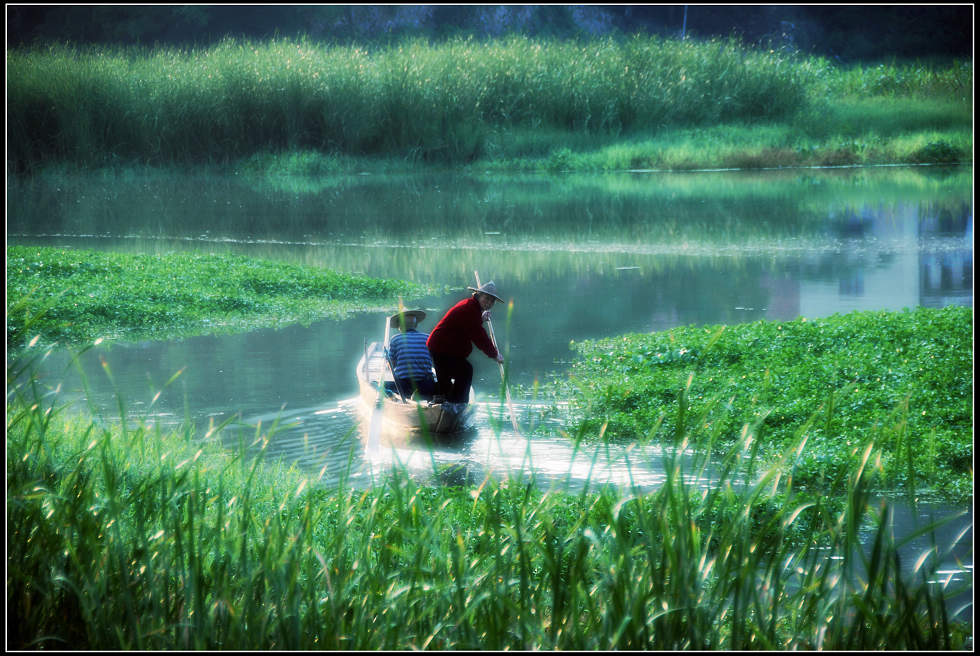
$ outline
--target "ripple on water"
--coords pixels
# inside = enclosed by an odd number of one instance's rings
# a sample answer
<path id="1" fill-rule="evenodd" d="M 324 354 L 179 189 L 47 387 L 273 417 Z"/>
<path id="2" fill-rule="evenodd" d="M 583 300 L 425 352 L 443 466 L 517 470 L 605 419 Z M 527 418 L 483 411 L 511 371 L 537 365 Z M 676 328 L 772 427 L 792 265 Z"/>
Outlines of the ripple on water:
<path id="1" fill-rule="evenodd" d="M 244 433 L 253 439 L 252 452 L 264 449 L 264 458 L 281 459 L 319 476 L 324 484 L 333 484 L 345 478 L 349 481 L 356 475 L 363 481 L 377 480 L 396 466 L 422 481 L 450 484 L 478 484 L 487 478 L 533 480 L 541 488 L 579 492 L 584 489 L 608 486 L 637 491 L 650 491 L 667 481 L 666 451 L 657 445 L 574 444 L 569 439 L 522 435 L 511 429 L 507 411 L 497 403 L 479 403 L 475 429 L 457 442 L 438 444 L 430 448 L 416 444 L 367 448 L 362 406 L 359 399 L 348 399 L 335 404 L 253 416 L 244 420 Z M 521 426 L 540 425 L 549 421 L 541 415 L 548 409 L 540 404 L 518 403 L 513 406 Z M 685 479 L 690 484 L 705 487 L 711 482 L 705 477 L 691 471 L 689 453 L 681 463 Z"/>

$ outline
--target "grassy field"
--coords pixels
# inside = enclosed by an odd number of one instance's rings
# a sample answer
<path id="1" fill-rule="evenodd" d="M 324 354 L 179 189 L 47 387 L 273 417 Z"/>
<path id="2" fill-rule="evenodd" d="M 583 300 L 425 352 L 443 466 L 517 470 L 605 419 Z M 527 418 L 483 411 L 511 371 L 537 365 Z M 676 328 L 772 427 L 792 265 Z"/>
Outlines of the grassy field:
<path id="1" fill-rule="evenodd" d="M 202 50 L 83 48 L 60 46 L 7 51 L 9 162 L 19 172 L 55 162 L 71 162 L 85 166 L 137 162 L 159 165 L 235 162 L 258 155 L 289 159 L 292 153 L 312 153 L 324 161 L 320 168 L 357 167 L 379 158 L 414 164 L 493 166 L 502 169 L 578 169 L 759 167 L 972 161 L 972 65 L 910 63 L 844 68 L 820 58 L 749 48 L 734 40 L 685 41 L 646 37 L 576 41 L 542 40 L 512 37 L 500 40 L 453 39 L 439 44 L 415 41 L 379 48 L 337 47 L 304 40 L 230 41 Z"/>
<path id="2" fill-rule="evenodd" d="M 139 255 L 44 247 L 8 246 L 7 251 L 7 349 L 19 349 L 33 339 L 42 345 L 57 342 L 67 345 L 79 345 L 99 339 L 163 339 L 180 335 L 238 332 L 258 327 L 305 323 L 327 316 L 336 317 L 368 307 L 397 307 L 399 299 L 422 296 L 432 290 L 405 281 L 383 280 L 240 256 L 208 254 Z"/>
<path id="3" fill-rule="evenodd" d="M 865 446 L 872 443 L 883 449 L 881 489 L 905 489 L 969 503 L 973 493 L 973 310 L 968 306 L 898 312 L 859 312 L 820 319 L 783 322 L 762 321 L 728 326 L 686 326 L 659 333 L 630 335 L 574 344 L 576 355 L 567 388 L 558 395 L 572 400 L 577 412 L 579 434 L 631 441 L 642 439 L 675 444 L 681 435 L 699 449 L 728 448 L 748 433 L 763 452 L 776 457 L 801 440 L 807 441 L 793 472 L 797 484 L 836 494 L 843 490 Z"/>
<path id="4" fill-rule="evenodd" d="M 972 628 L 963 612 L 947 608 L 946 597 L 963 590 L 934 584 L 946 552 L 932 549 L 910 569 L 902 566 L 891 530 L 889 505 L 870 502 L 869 482 L 880 474 L 881 453 L 870 445 L 859 454 L 840 504 L 798 493 L 793 482 L 794 450 L 770 470 L 758 466 L 745 439 L 729 450 L 718 486 L 708 490 L 686 484 L 680 459 L 667 462 L 668 482 L 655 493 L 637 496 L 611 490 L 573 495 L 541 491 L 528 481 L 487 479 L 474 488 L 422 486 L 397 473 L 368 489 L 321 486 L 316 478 L 244 455 L 272 436 L 260 431 L 237 452 L 219 446 L 220 427 L 205 435 L 84 418 L 28 384 L 7 389 L 8 648 L 19 649 L 93 649 L 378 650 L 438 649 L 543 650 L 817 649 L 892 650 L 970 649 Z"/>

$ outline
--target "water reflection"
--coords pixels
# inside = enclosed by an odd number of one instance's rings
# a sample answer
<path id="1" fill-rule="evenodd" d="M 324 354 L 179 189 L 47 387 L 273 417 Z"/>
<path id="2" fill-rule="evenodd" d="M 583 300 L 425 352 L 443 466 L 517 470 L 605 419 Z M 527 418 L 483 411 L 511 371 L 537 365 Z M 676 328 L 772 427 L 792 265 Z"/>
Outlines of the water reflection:
<path id="1" fill-rule="evenodd" d="M 499 402 L 483 402 L 475 415 L 477 428 L 453 442 L 428 445 L 420 437 L 415 442 L 396 440 L 398 446 L 372 444 L 367 441 L 368 426 L 365 418 L 370 416 L 355 397 L 326 407 L 246 418 L 246 434 L 260 434 L 262 425 L 268 427 L 268 439 L 262 443 L 262 457 L 294 464 L 323 484 L 332 485 L 341 480 L 358 490 L 382 482 L 394 468 L 425 485 L 478 487 L 489 480 L 531 482 L 542 490 L 571 494 L 613 487 L 625 495 L 649 493 L 662 487 L 675 466 L 689 488 L 707 490 L 717 485 L 717 469 L 710 463 L 703 465 L 690 453 L 681 453 L 675 461 L 670 450 L 659 445 L 575 444 L 564 438 L 549 437 L 549 430 L 530 438 L 510 430 L 509 409 Z M 900 544 L 903 571 L 910 575 L 925 553 L 941 558 L 934 584 L 961 591 L 949 600 L 952 611 L 962 614 L 962 607 L 972 604 L 972 512 L 940 504 L 911 504 L 901 497 L 872 500 L 869 507 L 882 513 L 886 503 L 890 510 L 890 538 Z M 515 409 L 519 425 L 525 429 L 550 423 L 545 407 L 531 403 L 519 403 Z M 869 524 L 861 529 L 862 543 L 869 551 L 874 541 L 876 526 Z M 753 482 L 736 479 L 736 484 Z"/>
<path id="2" fill-rule="evenodd" d="M 436 316 L 459 298 L 477 270 L 494 281 L 515 306 L 509 320 L 499 307 L 494 323 L 508 357 L 511 382 L 529 387 L 561 373 L 570 355 L 569 342 L 695 324 L 727 324 L 764 319 L 815 318 L 841 312 L 972 303 L 972 171 L 971 167 L 661 174 L 479 176 L 442 174 L 340 177 L 291 188 L 282 181 L 187 174 L 94 173 L 8 180 L 8 241 L 143 252 L 183 250 L 247 254 L 360 273 L 451 285 L 455 292 L 415 301 Z M 114 409 L 116 389 L 109 385 L 99 362 L 103 356 L 136 411 L 177 371 L 185 371 L 156 402 L 157 411 L 190 420 L 303 408 L 341 400 L 353 390 L 353 367 L 366 341 L 378 339 L 382 315 L 361 314 L 348 319 L 230 336 L 102 345 L 85 354 L 80 364 L 93 394 Z M 46 361 L 42 374 L 81 395 L 82 388 L 63 353 Z M 496 369 L 477 358 L 477 385 L 491 396 L 499 384 Z"/>
<path id="3" fill-rule="evenodd" d="M 477 485 L 486 480 L 532 480 L 541 488 L 574 493 L 609 485 L 638 494 L 655 490 L 666 481 L 665 462 L 669 453 L 660 445 L 574 444 L 571 440 L 557 436 L 557 430 L 531 433 L 534 426 L 548 426 L 551 407 L 527 402 L 513 404 L 516 422 L 529 434 L 515 432 L 510 426 L 509 409 L 493 401 L 478 402 L 474 430 L 433 443 L 421 435 L 368 443 L 370 414 L 359 397 L 321 406 L 244 417 L 223 436 L 229 448 L 248 440 L 252 452 L 268 459 L 292 463 L 327 486 L 343 480 L 362 486 L 380 482 L 396 467 L 427 483 Z M 680 457 L 686 483 L 706 489 L 711 483 L 710 472 L 695 472 L 690 452 Z"/>
<path id="4" fill-rule="evenodd" d="M 8 242 L 144 252 L 195 251 L 238 253 L 379 276 L 451 285 L 453 292 L 415 301 L 436 317 L 460 298 L 478 270 L 515 303 L 510 318 L 498 307 L 493 320 L 508 360 L 510 382 L 527 388 L 563 374 L 570 342 L 693 324 L 727 324 L 764 319 L 816 318 L 841 312 L 972 303 L 972 168 L 911 168 L 721 173 L 485 176 L 475 175 L 349 176 L 290 189 L 279 180 L 250 180 L 240 176 L 98 173 L 8 180 Z M 378 339 L 384 316 L 364 313 L 345 319 L 237 335 L 101 345 L 83 355 L 78 376 L 65 352 L 45 360 L 40 375 L 69 395 L 90 395 L 100 407 L 117 408 L 116 396 L 124 393 L 130 413 L 139 413 L 177 371 L 184 371 L 154 402 L 159 416 L 200 422 L 312 407 L 348 398 L 355 388 L 353 368 L 366 342 Z M 476 386 L 488 397 L 499 393 L 499 375 L 493 363 L 476 357 Z M 108 362 L 117 385 L 109 384 L 100 359 Z"/>
<path id="5" fill-rule="evenodd" d="M 135 171 L 54 174 L 33 178 L 8 177 L 8 232 L 17 235 L 83 235 L 158 239 L 202 239 L 297 244 L 367 244 L 522 247 L 529 245 L 551 247 L 568 245 L 687 248 L 746 246 L 801 242 L 824 235 L 833 216 L 853 211 L 860 217 L 862 205 L 887 209 L 890 204 L 971 203 L 972 168 L 944 168 L 632 174 L 502 175 L 427 173 L 408 175 L 340 176 L 317 180 L 320 185 L 288 186 L 288 180 L 229 175 Z"/>
<path id="6" fill-rule="evenodd" d="M 448 294 L 413 300 L 436 316 L 460 298 L 476 271 L 495 282 L 515 307 L 509 319 L 496 309 L 493 323 L 508 360 L 510 382 L 528 388 L 562 374 L 570 355 L 569 342 L 688 325 L 820 317 L 848 311 L 973 304 L 973 246 L 972 167 L 662 174 L 353 176 L 310 180 L 249 179 L 244 176 L 110 172 L 7 180 L 7 242 L 154 253 L 184 251 L 240 254 L 453 287 Z M 484 426 L 462 448 L 366 454 L 360 443 L 352 398 L 357 389 L 353 370 L 366 342 L 379 339 L 385 313 L 362 313 L 344 319 L 238 335 L 99 345 L 80 356 L 77 372 L 69 353 L 57 352 L 40 364 L 39 381 L 113 418 L 121 396 L 127 417 L 165 424 L 212 424 L 235 418 L 247 427 L 230 441 L 266 435 L 265 457 L 284 458 L 329 481 L 344 477 L 365 485 L 398 461 L 436 482 L 471 481 L 522 471 L 544 486 L 632 485 L 651 490 L 664 481 L 663 454 L 654 447 L 578 449 L 565 439 L 540 437 L 529 440 L 506 430 L 507 420 L 493 419 L 493 400 L 500 398 L 500 377 L 494 362 L 475 357 L 475 386 L 484 404 Z M 113 373 L 113 385 L 100 365 L 103 357 Z M 530 399 L 516 397 L 532 418 Z"/>
<path id="7" fill-rule="evenodd" d="M 504 251 L 457 252 L 431 251 L 418 264 L 442 263 L 441 279 L 457 281 L 458 291 L 416 301 L 435 317 L 461 297 L 475 270 L 494 280 L 515 306 L 508 322 L 505 307 L 496 309 L 494 323 L 509 360 L 511 381 L 527 387 L 559 374 L 570 355 L 569 342 L 636 332 L 658 331 L 689 324 L 729 324 L 762 319 L 790 320 L 800 316 L 815 318 L 852 310 L 889 309 L 953 303 L 972 305 L 972 277 L 934 287 L 924 284 L 950 261 L 972 262 L 972 251 L 962 250 L 829 253 L 788 257 L 646 257 L 585 253 L 572 257 L 565 253 L 523 255 Z M 353 390 L 353 369 L 366 341 L 378 339 L 384 315 L 358 314 L 343 321 L 325 320 L 314 324 L 221 337 L 205 336 L 162 342 L 103 344 L 83 357 L 83 366 L 97 390 L 113 393 L 105 383 L 98 356 L 104 356 L 131 399 L 150 398 L 177 370 L 188 367 L 161 401 L 173 413 L 200 416 L 223 410 L 229 412 L 301 407 L 341 398 Z M 497 371 L 479 358 L 475 360 L 479 385 L 490 392 L 499 385 Z M 397 275 L 398 263 L 379 261 L 373 270 L 381 275 Z M 54 357 L 45 367 L 50 372 L 65 368 L 65 357 Z M 511 273 L 518 266 L 528 267 L 523 277 Z M 321 254 L 324 262 L 340 259 Z"/>

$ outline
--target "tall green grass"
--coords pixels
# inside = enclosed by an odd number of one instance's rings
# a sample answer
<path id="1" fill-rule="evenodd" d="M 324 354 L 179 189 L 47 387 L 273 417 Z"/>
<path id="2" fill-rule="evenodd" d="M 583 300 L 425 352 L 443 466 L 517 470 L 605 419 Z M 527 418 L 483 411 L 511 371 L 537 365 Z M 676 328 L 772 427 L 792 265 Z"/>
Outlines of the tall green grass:
<path id="1" fill-rule="evenodd" d="M 870 66 L 827 67 L 829 83 L 839 95 L 859 98 L 872 96 L 877 97 L 946 98 L 958 100 L 972 105 L 973 85 L 972 62 L 954 61 L 944 65 L 919 61 L 902 63 L 893 61 Z"/>
<path id="2" fill-rule="evenodd" d="M 558 129 L 610 135 L 671 127 L 786 120 L 810 105 L 812 98 L 862 91 L 958 97 L 973 68 L 964 64 L 950 71 L 893 69 L 878 72 L 879 82 L 862 73 L 840 74 L 824 60 L 750 48 L 735 40 L 683 41 L 640 36 L 625 40 L 545 41 L 516 37 L 484 42 L 460 38 L 437 44 L 415 41 L 370 50 L 354 46 L 331 46 L 307 40 L 227 41 L 202 50 L 85 48 L 57 45 L 7 52 L 8 158 L 19 170 L 50 159 L 100 165 L 121 159 L 156 163 L 228 161 L 266 151 L 309 150 L 364 156 L 382 154 L 441 162 L 463 162 L 487 155 L 497 129 Z"/>
<path id="3" fill-rule="evenodd" d="M 532 481 L 487 479 L 474 488 L 427 488 L 398 473 L 366 489 L 318 484 L 318 478 L 248 457 L 250 444 L 231 452 L 214 446 L 221 427 L 204 435 L 87 419 L 32 384 L 12 388 L 8 371 L 7 424 L 8 646 L 17 649 L 493 649 L 959 649 L 971 646 L 963 614 L 947 609 L 948 596 L 961 590 L 930 583 L 947 553 L 935 548 L 904 568 L 892 536 L 889 506 L 871 503 L 867 486 L 880 472 L 875 445 L 867 443 L 850 478 L 842 511 L 796 492 L 791 476 L 805 444 L 788 449 L 780 466 L 752 474 L 754 423 L 723 459 L 717 485 L 706 491 L 684 482 L 707 462 L 687 468 L 672 454 L 664 461 L 669 479 L 657 493 L 637 494 L 611 489 L 573 494 L 538 490 Z M 684 450 L 693 425 L 676 429 L 675 453 Z M 258 427 L 253 441 L 259 448 L 270 435 Z M 860 534 L 870 526 L 872 541 L 863 547 Z"/>

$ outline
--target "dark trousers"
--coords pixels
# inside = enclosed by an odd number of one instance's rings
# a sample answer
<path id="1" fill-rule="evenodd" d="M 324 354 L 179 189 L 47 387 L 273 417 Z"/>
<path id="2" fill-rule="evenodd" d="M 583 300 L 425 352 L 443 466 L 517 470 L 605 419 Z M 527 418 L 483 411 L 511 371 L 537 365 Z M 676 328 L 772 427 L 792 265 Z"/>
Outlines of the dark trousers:
<path id="1" fill-rule="evenodd" d="M 422 399 L 431 399 L 436 393 L 435 381 L 430 378 L 419 380 L 409 378 L 407 379 L 398 379 L 394 382 L 388 380 L 385 384 L 391 386 L 393 392 L 402 394 L 406 397 L 410 397 L 417 391 L 419 395 Z"/>
<path id="2" fill-rule="evenodd" d="M 434 353 L 431 353 L 436 374 L 438 389 L 439 393 L 444 396 L 448 402 L 457 403 L 465 403 L 469 401 L 470 388 L 473 376 L 473 368 L 466 358 L 462 358 Z"/>

